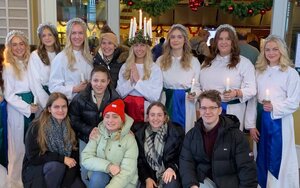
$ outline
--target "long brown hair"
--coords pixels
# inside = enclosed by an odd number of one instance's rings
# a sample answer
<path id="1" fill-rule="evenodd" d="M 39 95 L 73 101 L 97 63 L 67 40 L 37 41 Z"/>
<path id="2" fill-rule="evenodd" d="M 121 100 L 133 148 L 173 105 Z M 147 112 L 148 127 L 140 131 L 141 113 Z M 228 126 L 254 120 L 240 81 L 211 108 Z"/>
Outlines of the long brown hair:
<path id="1" fill-rule="evenodd" d="M 65 100 L 66 104 L 68 104 L 68 100 L 66 96 L 64 94 L 57 92 L 55 92 L 50 95 L 48 100 L 46 106 L 40 116 L 32 122 L 34 126 L 38 126 L 38 130 L 37 141 L 40 148 L 40 155 L 42 155 L 48 150 L 46 140 L 46 136 L 45 131 L 46 127 L 50 126 L 49 121 L 51 117 L 51 112 L 50 114 L 49 109 L 57 99 L 61 99 Z M 70 120 L 68 116 L 66 116 L 65 120 L 67 128 L 67 135 L 68 135 L 65 139 L 66 142 L 67 140 L 71 141 L 72 147 L 73 150 L 77 150 L 76 145 L 77 143 L 75 133 L 71 127 L 71 125 Z"/>
<path id="2" fill-rule="evenodd" d="M 172 62 L 172 49 L 170 44 L 170 40 L 171 34 L 174 30 L 179 30 L 183 36 L 184 38 L 184 42 L 182 56 L 180 61 L 181 65 L 181 67 L 185 70 L 189 70 L 191 67 L 191 58 L 192 60 L 191 48 L 188 37 L 188 34 L 186 29 L 183 25 L 179 24 L 174 24 L 169 31 L 167 35 L 167 39 L 164 44 L 163 47 L 163 53 L 162 57 L 160 61 L 160 66 L 163 72 L 164 71 L 168 70 L 171 66 Z"/>
<path id="3" fill-rule="evenodd" d="M 41 24 L 38 28 L 37 32 L 39 39 L 39 43 L 37 49 L 37 53 L 41 60 L 45 65 L 50 65 L 50 60 L 48 56 L 46 48 L 42 41 L 42 38 L 43 32 L 45 29 L 49 29 L 49 30 L 52 34 L 54 36 L 55 42 L 53 45 L 55 53 L 58 54 L 61 50 L 60 41 L 59 43 L 58 33 L 55 27 L 51 26 L 53 25 L 49 23 L 44 23 L 46 24 Z"/>
<path id="4" fill-rule="evenodd" d="M 211 55 L 207 57 L 201 67 L 201 69 L 203 68 L 210 67 L 213 61 L 219 53 L 218 44 L 219 38 L 221 33 L 225 31 L 226 32 L 228 32 L 229 37 L 232 42 L 231 45 L 231 49 L 230 62 L 227 67 L 230 69 L 233 68 L 237 67 L 236 66 L 240 61 L 240 50 L 238 44 L 238 39 L 235 31 L 233 27 L 227 24 L 223 24 L 226 26 L 221 25 L 220 28 L 217 29 L 215 36 L 214 41 L 212 44 L 212 46 Z"/>

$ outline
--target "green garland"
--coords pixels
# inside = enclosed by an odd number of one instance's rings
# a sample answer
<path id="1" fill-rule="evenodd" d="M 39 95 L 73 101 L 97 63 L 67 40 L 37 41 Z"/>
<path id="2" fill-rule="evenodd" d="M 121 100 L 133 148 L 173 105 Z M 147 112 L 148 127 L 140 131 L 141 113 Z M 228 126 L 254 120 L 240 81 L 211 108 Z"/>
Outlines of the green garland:
<path id="1" fill-rule="evenodd" d="M 220 9 L 222 9 L 227 12 L 236 16 L 240 18 L 242 18 L 254 16 L 258 14 L 265 14 L 267 10 L 268 11 L 271 10 L 273 4 L 273 0 L 261 0 L 255 1 L 251 3 L 247 3 L 241 2 L 240 3 L 234 2 L 231 0 L 223 0 L 220 4 Z"/>
<path id="2" fill-rule="evenodd" d="M 124 4 L 125 3 L 133 9 L 141 9 L 146 12 L 151 16 L 154 17 L 159 16 L 168 10 L 176 6 L 175 5 L 181 0 L 123 0 Z"/>

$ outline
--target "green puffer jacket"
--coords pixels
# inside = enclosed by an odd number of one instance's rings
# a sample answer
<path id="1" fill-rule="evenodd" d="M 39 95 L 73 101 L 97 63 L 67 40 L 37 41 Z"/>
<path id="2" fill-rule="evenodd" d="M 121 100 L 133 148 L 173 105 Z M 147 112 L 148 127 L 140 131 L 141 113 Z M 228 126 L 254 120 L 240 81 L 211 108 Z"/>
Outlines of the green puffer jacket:
<path id="1" fill-rule="evenodd" d="M 84 150 L 82 152 L 82 165 L 90 171 L 99 171 L 109 173 L 107 168 L 110 163 L 117 165 L 119 165 L 121 169 L 120 173 L 115 176 L 113 176 L 106 188 L 115 188 L 119 187 L 128 188 L 135 188 L 137 184 L 138 178 L 137 164 L 138 150 L 137 144 L 134 135 L 130 133 L 130 128 L 133 123 L 133 119 L 126 115 L 124 127 L 121 131 L 120 139 L 116 139 L 117 132 L 109 134 L 102 121 L 98 126 L 100 132 L 100 136 L 95 140 L 90 139 Z"/>

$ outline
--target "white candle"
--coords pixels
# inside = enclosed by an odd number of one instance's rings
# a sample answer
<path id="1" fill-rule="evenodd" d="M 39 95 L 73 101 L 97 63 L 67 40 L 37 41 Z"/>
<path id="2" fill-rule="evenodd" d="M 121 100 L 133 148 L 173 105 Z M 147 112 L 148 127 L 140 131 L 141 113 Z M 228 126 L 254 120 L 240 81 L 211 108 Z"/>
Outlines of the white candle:
<path id="1" fill-rule="evenodd" d="M 270 94 L 269 89 L 266 89 L 266 93 L 265 98 L 266 101 L 270 101 Z"/>
<path id="2" fill-rule="evenodd" d="M 229 91 L 230 89 L 230 78 L 227 77 L 226 82 L 226 86 L 225 91 Z"/>
<path id="3" fill-rule="evenodd" d="M 194 91 L 195 82 L 195 78 L 193 78 L 191 84 L 191 91 L 189 92 L 193 93 Z"/>
<path id="4" fill-rule="evenodd" d="M 36 105 L 37 105 L 37 97 L 35 95 L 34 98 L 33 104 Z"/>
<path id="5" fill-rule="evenodd" d="M 140 8 L 139 13 L 139 30 L 143 29 L 142 28 L 142 10 Z"/>
<path id="6" fill-rule="evenodd" d="M 149 30 L 150 28 L 149 33 L 150 31 L 149 35 L 152 40 L 152 19 L 150 17 L 149 22 Z"/>
<path id="7" fill-rule="evenodd" d="M 147 32 L 147 24 L 146 17 L 144 17 L 144 29 L 143 27 L 144 36 L 146 36 Z"/>
<path id="8" fill-rule="evenodd" d="M 132 38 L 133 37 L 135 37 L 136 29 L 137 31 L 137 26 L 136 17 L 134 17 L 133 26 Z"/>
<path id="9" fill-rule="evenodd" d="M 82 73 L 80 74 L 81 78 L 81 82 L 85 82 L 84 74 Z"/>
<path id="10" fill-rule="evenodd" d="M 133 27 L 133 18 L 131 18 L 130 23 L 129 35 L 129 39 L 133 38 L 132 37 Z"/>

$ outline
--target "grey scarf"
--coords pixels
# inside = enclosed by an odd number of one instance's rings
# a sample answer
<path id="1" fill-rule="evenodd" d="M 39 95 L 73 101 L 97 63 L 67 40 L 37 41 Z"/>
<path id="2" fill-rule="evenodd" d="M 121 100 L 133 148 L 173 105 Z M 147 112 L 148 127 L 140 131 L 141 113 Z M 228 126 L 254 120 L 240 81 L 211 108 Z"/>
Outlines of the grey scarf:
<path id="1" fill-rule="evenodd" d="M 58 153 L 61 155 L 67 156 L 69 157 L 71 155 L 72 147 L 71 141 L 67 139 L 67 130 L 66 123 L 64 120 L 61 125 L 59 124 L 55 118 L 51 117 L 48 123 L 49 123 L 49 127 L 48 125 L 45 130 L 47 147 L 49 151 Z"/>
<path id="2" fill-rule="evenodd" d="M 159 187 L 161 187 L 163 183 L 162 178 L 163 173 L 165 169 L 163 162 L 163 158 L 164 142 L 164 138 L 167 132 L 167 124 L 163 124 L 157 132 L 155 132 L 152 130 L 150 125 L 146 128 L 145 133 L 145 141 L 144 146 L 146 159 L 151 168 L 156 171 L 156 178 L 158 179 Z"/>

